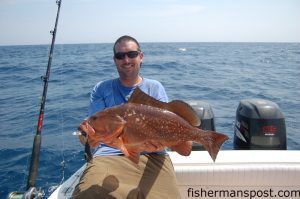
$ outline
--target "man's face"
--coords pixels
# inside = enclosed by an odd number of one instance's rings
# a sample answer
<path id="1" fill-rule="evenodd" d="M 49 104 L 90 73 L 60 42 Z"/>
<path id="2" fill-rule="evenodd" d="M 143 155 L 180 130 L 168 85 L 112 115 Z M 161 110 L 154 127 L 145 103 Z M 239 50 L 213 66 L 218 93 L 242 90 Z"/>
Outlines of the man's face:
<path id="1" fill-rule="evenodd" d="M 118 72 L 121 80 L 135 80 L 139 75 L 140 68 L 142 61 L 143 57 L 143 53 L 141 52 L 137 52 L 139 53 L 135 52 L 138 51 L 138 47 L 136 43 L 132 41 L 126 41 L 128 42 L 124 42 L 118 43 L 115 47 L 115 51 L 116 53 L 114 57 L 114 61 L 117 67 Z M 123 53 L 128 53 L 129 51 L 129 56 L 128 54 L 124 55 Z M 116 56 L 119 52 L 120 57 Z"/>

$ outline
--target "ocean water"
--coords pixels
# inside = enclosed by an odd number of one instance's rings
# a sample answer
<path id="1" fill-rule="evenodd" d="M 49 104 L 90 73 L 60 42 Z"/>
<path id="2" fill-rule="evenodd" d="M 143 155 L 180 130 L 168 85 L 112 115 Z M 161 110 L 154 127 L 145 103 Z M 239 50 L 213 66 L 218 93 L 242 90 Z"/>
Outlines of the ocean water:
<path id="1" fill-rule="evenodd" d="M 236 110 L 240 100 L 248 98 L 258 98 L 270 100 L 278 104 L 285 116 L 287 136 L 287 146 L 289 150 L 300 150 L 300 43 L 142 43 L 142 48 L 145 54 L 142 69 L 142 76 L 160 80 L 165 87 L 170 99 L 199 100 L 207 102 L 211 105 L 214 113 L 216 130 L 227 134 L 231 139 L 223 145 L 222 149 L 231 150 L 233 146 L 233 123 L 235 119 Z M 56 45 L 55 47 L 48 90 L 42 134 L 42 144 L 37 184 L 45 193 L 45 199 L 55 187 L 65 180 L 84 163 L 83 154 L 83 147 L 72 133 L 77 127 L 81 120 L 87 116 L 87 108 L 91 89 L 99 81 L 118 76 L 112 58 L 112 44 L 80 44 L 76 45 Z M 0 199 L 5 198 L 8 192 L 25 190 L 33 140 L 35 134 L 43 86 L 41 78 L 45 73 L 48 59 L 49 45 L 35 45 L 33 46 L 0 46 L 0 164 Z"/>

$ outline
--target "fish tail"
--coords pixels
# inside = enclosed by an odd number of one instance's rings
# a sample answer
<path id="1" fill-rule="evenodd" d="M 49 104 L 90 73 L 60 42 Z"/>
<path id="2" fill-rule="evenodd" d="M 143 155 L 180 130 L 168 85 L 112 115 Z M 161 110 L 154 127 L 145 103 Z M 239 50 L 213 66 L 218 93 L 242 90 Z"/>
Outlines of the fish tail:
<path id="1" fill-rule="evenodd" d="M 195 141 L 200 144 L 206 149 L 213 160 L 214 161 L 215 161 L 218 153 L 222 144 L 228 139 L 228 136 L 214 131 L 205 131 L 201 130 L 201 137 L 196 140 Z"/>

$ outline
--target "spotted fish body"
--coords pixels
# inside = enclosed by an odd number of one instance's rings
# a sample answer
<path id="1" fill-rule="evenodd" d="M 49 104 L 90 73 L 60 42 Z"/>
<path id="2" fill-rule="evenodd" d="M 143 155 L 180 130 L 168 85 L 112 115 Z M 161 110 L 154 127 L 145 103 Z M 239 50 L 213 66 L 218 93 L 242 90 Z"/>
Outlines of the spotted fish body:
<path id="1" fill-rule="evenodd" d="M 177 108 L 184 107 L 184 115 L 175 111 L 171 111 L 175 106 L 171 106 L 165 109 L 161 106 L 169 104 L 158 102 L 160 105 L 151 106 L 148 101 L 142 100 L 143 104 L 138 103 L 134 99 L 130 99 L 128 103 L 106 109 L 91 116 L 80 124 L 80 129 L 90 135 L 92 135 L 96 138 L 97 142 L 90 143 L 93 147 L 97 145 L 101 142 L 113 147 L 118 148 L 135 163 L 138 163 L 140 152 L 153 152 L 160 151 L 167 147 L 172 149 L 182 155 L 188 156 L 191 151 L 193 141 L 202 145 L 209 153 L 213 160 L 215 160 L 220 147 L 228 138 L 227 136 L 213 131 L 204 131 L 191 124 L 200 124 L 198 119 L 188 105 L 181 101 L 173 102 Z M 143 96 L 150 99 L 151 105 L 153 98 L 149 98 L 146 94 L 142 93 Z M 192 113 L 191 120 L 188 116 Z M 139 89 L 139 94 L 141 94 Z"/>

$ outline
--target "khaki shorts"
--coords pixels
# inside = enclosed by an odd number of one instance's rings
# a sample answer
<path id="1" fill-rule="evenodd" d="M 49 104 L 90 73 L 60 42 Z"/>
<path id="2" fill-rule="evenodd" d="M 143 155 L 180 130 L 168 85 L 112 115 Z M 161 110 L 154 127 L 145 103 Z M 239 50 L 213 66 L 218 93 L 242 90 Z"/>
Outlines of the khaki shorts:
<path id="1" fill-rule="evenodd" d="M 88 164 L 73 194 L 73 198 L 78 199 L 123 199 L 169 199 L 167 198 L 173 199 L 180 198 L 180 194 L 177 185 L 174 169 L 171 161 L 168 155 L 154 154 L 148 154 L 144 155 L 141 155 L 138 165 L 132 162 L 126 156 L 98 156 L 93 159 L 93 163 L 88 163 Z"/>

